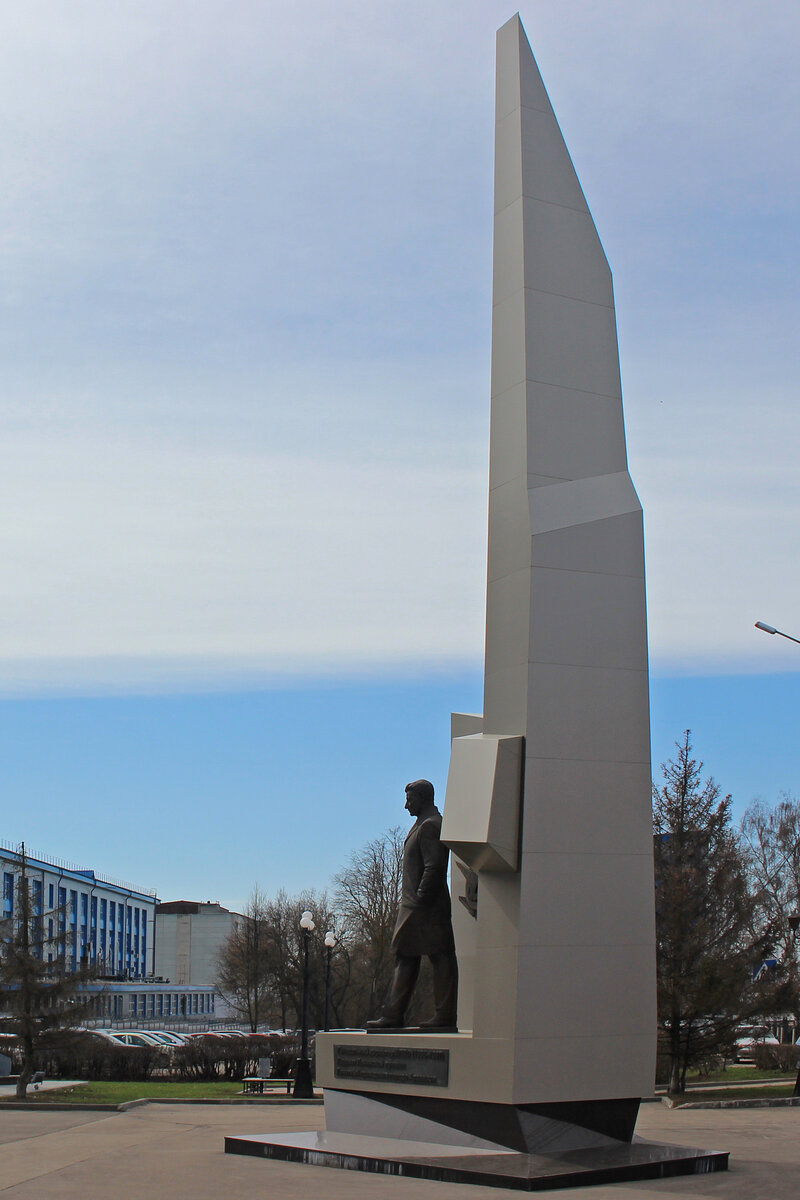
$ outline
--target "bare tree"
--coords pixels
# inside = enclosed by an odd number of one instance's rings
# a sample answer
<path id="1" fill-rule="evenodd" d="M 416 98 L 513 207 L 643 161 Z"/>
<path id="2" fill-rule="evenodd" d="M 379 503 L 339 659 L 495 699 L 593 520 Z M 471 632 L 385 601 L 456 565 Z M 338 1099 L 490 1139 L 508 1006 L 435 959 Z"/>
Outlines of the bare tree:
<path id="1" fill-rule="evenodd" d="M 335 925 L 326 894 L 306 891 L 292 897 L 282 890 L 270 899 L 256 886 L 251 893 L 241 920 L 228 937 L 218 959 L 217 987 L 232 1008 L 247 1021 L 254 1032 L 260 1024 L 278 1025 L 282 1028 L 299 1025 L 301 1017 L 303 980 L 303 950 L 300 925 L 301 914 L 308 908 L 317 926 L 310 945 L 310 1010 L 312 1026 L 322 1026 L 324 1010 L 325 951 L 323 944 L 324 933 Z M 345 974 L 338 963 L 334 978 L 334 1012 L 342 1003 L 342 980 Z"/>
<path id="2" fill-rule="evenodd" d="M 254 1033 L 265 1019 L 270 1008 L 272 987 L 271 966 L 275 949 L 273 939 L 274 935 L 269 920 L 269 902 L 258 887 L 254 885 L 240 920 L 235 924 L 219 954 L 216 985 L 228 1004 L 249 1024 Z"/>
<path id="3" fill-rule="evenodd" d="M 790 920 L 800 907 L 800 803 L 784 792 L 778 804 L 771 808 L 756 800 L 748 806 L 742 819 L 741 827 L 748 854 L 748 862 L 760 910 L 771 924 L 777 942 L 788 954 L 794 941 Z"/>
<path id="4" fill-rule="evenodd" d="M 775 808 L 769 808 L 759 801 L 752 802 L 745 812 L 741 826 L 753 894 L 755 898 L 755 931 L 765 931 L 770 941 L 778 975 L 784 981 L 783 1009 L 792 1011 L 796 1021 L 800 1019 L 800 981 L 797 959 L 797 938 L 800 921 L 800 802 L 784 792 Z"/>
<path id="5" fill-rule="evenodd" d="M 312 1027 L 321 1027 L 324 1013 L 324 953 L 323 940 L 326 930 L 334 927 L 334 917 L 330 910 L 327 894 L 306 890 L 292 897 L 282 890 L 267 905 L 267 919 L 272 935 L 272 954 L 270 968 L 273 1002 L 279 1007 L 281 1027 L 286 1028 L 291 1016 L 296 1027 L 300 1024 L 302 1005 L 303 971 L 303 948 L 300 924 L 301 913 L 310 911 L 316 927 L 310 943 L 310 986 L 309 1009 Z"/>
<path id="6" fill-rule="evenodd" d="M 361 1007 L 361 1019 L 374 1017 L 390 981 L 393 962 L 391 943 L 397 915 L 402 879 L 404 832 L 396 826 L 351 854 L 348 864 L 335 878 L 334 904 L 341 924 L 343 946 L 351 961 L 351 987 L 355 995 L 350 1003 Z"/>

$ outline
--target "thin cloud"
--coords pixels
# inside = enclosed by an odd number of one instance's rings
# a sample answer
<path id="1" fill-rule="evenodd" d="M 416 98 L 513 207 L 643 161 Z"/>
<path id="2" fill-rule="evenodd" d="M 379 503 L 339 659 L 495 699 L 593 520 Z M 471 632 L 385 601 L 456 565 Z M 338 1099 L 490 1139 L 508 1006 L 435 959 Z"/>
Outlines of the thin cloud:
<path id="1" fill-rule="evenodd" d="M 35 1 L 5 8 L 0 45 L 4 188 L 0 346 L 4 367 L 0 616 L 0 690 L 214 686 L 215 681 L 355 671 L 481 659 L 482 649 L 491 252 L 492 37 L 509 13 L 499 2 L 373 4 L 215 2 Z M 788 597 L 796 594 L 797 316 L 796 288 L 800 11 L 795 3 L 675 5 L 674 0 L 566 0 L 522 13 L 615 273 L 632 472 L 646 507 L 652 661 L 665 670 L 777 669 L 774 647 L 749 631 L 756 617 L 792 625 Z"/>

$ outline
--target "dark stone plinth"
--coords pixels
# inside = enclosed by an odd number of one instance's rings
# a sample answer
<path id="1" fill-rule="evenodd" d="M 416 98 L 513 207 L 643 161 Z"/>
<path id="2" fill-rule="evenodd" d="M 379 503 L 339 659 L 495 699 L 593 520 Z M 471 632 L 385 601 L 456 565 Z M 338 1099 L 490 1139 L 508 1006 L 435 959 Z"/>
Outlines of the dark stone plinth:
<path id="1" fill-rule="evenodd" d="M 729 1153 L 688 1149 L 640 1140 L 549 1155 L 524 1154 L 512 1150 L 496 1152 L 386 1138 L 372 1138 L 353 1134 L 308 1132 L 225 1138 L 225 1152 L 314 1165 L 407 1177 L 532 1191 L 709 1173 L 727 1169 Z"/>
<path id="2" fill-rule="evenodd" d="M 362 1092 L 357 1093 L 376 1104 L 393 1108 L 469 1135 L 488 1139 L 510 1149 L 529 1154 L 549 1153 L 601 1144 L 607 1141 L 631 1142 L 641 1101 L 637 1098 L 513 1105 L 415 1095 Z"/>

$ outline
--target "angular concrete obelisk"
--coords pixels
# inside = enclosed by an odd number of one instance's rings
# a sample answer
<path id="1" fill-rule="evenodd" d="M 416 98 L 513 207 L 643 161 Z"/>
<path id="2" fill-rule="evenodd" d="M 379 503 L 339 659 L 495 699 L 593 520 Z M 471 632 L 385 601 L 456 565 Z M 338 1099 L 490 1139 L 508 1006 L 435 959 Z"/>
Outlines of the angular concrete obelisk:
<path id="1" fill-rule="evenodd" d="M 454 903 L 461 980 L 458 1036 L 341 1034 L 318 1039 L 318 1071 L 327 1088 L 328 1128 L 353 1128 L 355 1107 L 342 1093 L 360 1091 L 358 1124 L 366 1127 L 366 1098 L 429 1117 L 452 1101 L 487 1104 L 517 1127 L 522 1105 L 529 1134 L 535 1110 L 570 1121 L 581 1105 L 581 1121 L 621 1138 L 631 1137 L 640 1096 L 652 1092 L 655 1054 L 654 917 L 650 802 L 649 717 L 642 514 L 627 468 L 612 282 L 604 252 L 520 21 L 515 16 L 498 33 L 497 64 L 491 449 L 484 716 L 456 718 L 441 838 L 478 878 L 477 916 Z M 397 1066 L 412 1048 L 446 1054 L 447 1071 L 437 1078 Z M 377 1063 L 383 1044 L 395 1053 L 395 1073 Z M 453 889 L 464 883 L 464 871 L 453 870 Z"/>
<path id="2" fill-rule="evenodd" d="M 608 264 L 521 24 L 515 16 L 498 33 L 490 500 L 484 714 L 456 715 L 441 835 L 455 856 L 453 916 L 460 970 L 458 1033 L 345 1031 L 317 1035 L 317 1081 L 325 1087 L 326 1132 L 226 1139 L 226 1150 L 359 1169 L 529 1188 L 724 1169 L 728 1156 L 631 1142 L 640 1098 L 653 1092 L 655 1058 L 655 973 L 647 657 L 642 514 L 627 468 L 612 285 Z"/>
<path id="3" fill-rule="evenodd" d="M 473 735 L 455 738 L 442 837 L 479 872 L 472 1024 L 474 1038 L 511 1042 L 507 1085 L 512 1103 L 632 1100 L 653 1090 L 655 1044 L 655 974 L 647 652 L 642 512 L 627 469 L 612 280 L 604 252 L 524 32 L 516 16 L 498 33 L 489 542 L 484 720 L 453 723 Z M 525 741 L 521 807 L 515 806 L 507 777 L 521 737 Z"/>

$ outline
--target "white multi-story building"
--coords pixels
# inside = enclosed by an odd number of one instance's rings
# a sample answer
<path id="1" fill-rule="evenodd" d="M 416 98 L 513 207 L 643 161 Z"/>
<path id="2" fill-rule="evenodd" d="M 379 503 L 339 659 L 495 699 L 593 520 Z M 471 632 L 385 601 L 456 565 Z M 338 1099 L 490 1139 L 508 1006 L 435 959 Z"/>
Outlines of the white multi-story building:
<path id="1" fill-rule="evenodd" d="M 57 859 L 25 853 L 25 870 L 28 877 L 33 917 L 42 922 L 42 955 L 56 969 L 71 973 L 84 964 L 100 975 L 137 980 L 153 975 L 153 949 L 154 915 L 158 901 L 155 891 L 139 889 Z M 14 919 L 17 901 L 17 885 L 23 860 L 20 852 L 0 844 L 0 871 L 2 875 L 2 920 Z"/>
<path id="2" fill-rule="evenodd" d="M 231 933 L 244 918 L 214 902 L 195 902 L 182 900 L 158 904 L 155 911 L 155 974 L 181 986 L 214 986 L 218 973 L 219 955 Z M 225 1015 L 230 1011 L 224 999 L 218 992 L 216 1004 L 216 1015 Z"/>

